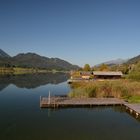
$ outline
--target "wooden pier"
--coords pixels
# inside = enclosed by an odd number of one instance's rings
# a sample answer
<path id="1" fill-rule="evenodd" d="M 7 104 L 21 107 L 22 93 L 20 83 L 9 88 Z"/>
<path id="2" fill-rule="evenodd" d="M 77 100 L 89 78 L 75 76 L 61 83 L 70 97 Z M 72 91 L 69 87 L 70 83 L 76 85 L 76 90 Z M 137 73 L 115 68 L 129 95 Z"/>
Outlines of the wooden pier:
<path id="1" fill-rule="evenodd" d="M 66 96 L 62 97 L 56 96 L 54 97 L 49 98 L 45 97 L 40 97 L 40 107 L 43 108 L 58 108 L 75 107 L 85 107 L 102 106 L 110 106 L 119 105 L 124 106 L 127 111 L 131 114 L 135 115 L 136 118 L 140 118 L 140 104 L 130 104 L 126 102 L 123 100 L 115 98 L 74 98 L 64 97 Z"/>
<path id="2" fill-rule="evenodd" d="M 136 118 L 140 117 L 140 104 L 133 104 L 125 103 L 124 105 L 126 109 L 130 114 L 134 114 Z"/>
<path id="3" fill-rule="evenodd" d="M 124 101 L 116 98 L 77 98 L 61 97 L 51 97 L 51 99 L 45 97 L 41 97 L 40 100 L 40 107 L 43 108 L 53 108 L 68 107 L 83 107 L 81 106 L 85 107 L 83 106 L 87 107 L 96 106 L 111 105 L 123 105 L 124 103 Z"/>

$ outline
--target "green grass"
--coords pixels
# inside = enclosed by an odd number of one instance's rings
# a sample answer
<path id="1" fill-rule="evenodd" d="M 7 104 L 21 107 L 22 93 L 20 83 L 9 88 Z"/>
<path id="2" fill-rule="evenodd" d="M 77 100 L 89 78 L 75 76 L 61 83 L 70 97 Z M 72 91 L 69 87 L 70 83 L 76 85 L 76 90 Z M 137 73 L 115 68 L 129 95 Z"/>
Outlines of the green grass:
<path id="1" fill-rule="evenodd" d="M 69 94 L 69 96 L 74 98 L 78 97 L 83 98 L 89 98 L 93 97 L 100 98 L 106 97 L 105 98 L 111 97 L 124 99 L 129 101 L 130 102 L 139 102 L 140 96 L 140 82 L 125 80 L 116 80 L 112 81 L 107 80 L 109 81 L 103 81 L 85 82 L 79 82 L 71 84 L 72 90 Z"/>
<path id="2" fill-rule="evenodd" d="M 125 99 L 130 103 L 140 103 L 140 96 L 131 96 L 127 98 Z"/>

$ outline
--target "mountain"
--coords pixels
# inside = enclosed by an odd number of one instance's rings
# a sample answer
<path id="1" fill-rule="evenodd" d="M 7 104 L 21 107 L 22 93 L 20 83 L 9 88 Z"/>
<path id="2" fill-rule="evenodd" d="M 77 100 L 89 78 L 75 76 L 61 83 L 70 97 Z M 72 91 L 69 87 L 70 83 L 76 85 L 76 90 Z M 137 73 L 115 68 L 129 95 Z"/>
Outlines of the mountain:
<path id="1" fill-rule="evenodd" d="M 66 70 L 77 69 L 80 67 L 71 64 L 71 63 L 68 62 L 64 60 L 57 58 L 50 58 L 38 55 L 39 54 L 31 53 L 25 53 L 27 54 L 21 53 L 23 54 L 19 54 L 13 57 L 12 60 L 12 64 L 18 66 L 23 67 L 27 67 L 42 68 L 51 69 L 49 70 L 53 69 L 60 70 Z"/>
<path id="2" fill-rule="evenodd" d="M 108 65 L 113 65 L 114 64 L 115 65 L 122 64 L 128 61 L 123 59 L 122 59 L 118 58 L 120 59 L 112 60 L 104 63 Z"/>
<path id="3" fill-rule="evenodd" d="M 140 55 L 137 56 L 132 58 L 127 61 L 126 64 L 137 64 L 135 63 L 140 62 Z"/>
<path id="4" fill-rule="evenodd" d="M 105 64 L 110 66 L 115 65 L 119 65 L 127 62 L 129 60 L 125 59 L 127 60 L 123 59 L 119 59 L 121 58 L 114 60 L 112 60 L 108 61 L 101 64 Z M 96 65 L 98 66 L 102 65 L 100 64 Z"/>
<path id="5" fill-rule="evenodd" d="M 0 59 L 0 66 L 13 66 L 17 67 L 32 68 L 36 68 L 52 70 L 54 69 L 57 70 L 68 70 L 79 69 L 79 67 L 75 65 L 73 65 L 70 63 L 64 60 L 57 58 L 50 58 L 38 55 L 39 54 L 31 53 L 21 53 L 13 57 L 1 58 Z"/>
<path id="6" fill-rule="evenodd" d="M 10 57 L 10 55 L 9 55 L 1 49 L 0 50 L 0 57 L 6 58 L 4 57 Z"/>

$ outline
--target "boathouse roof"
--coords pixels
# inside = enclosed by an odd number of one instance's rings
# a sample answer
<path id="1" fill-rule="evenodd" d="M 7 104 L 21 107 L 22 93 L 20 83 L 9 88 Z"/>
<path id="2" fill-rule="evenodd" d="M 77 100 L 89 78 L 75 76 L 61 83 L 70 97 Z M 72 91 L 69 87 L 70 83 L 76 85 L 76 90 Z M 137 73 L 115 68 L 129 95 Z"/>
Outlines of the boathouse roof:
<path id="1" fill-rule="evenodd" d="M 99 75 L 112 76 L 122 76 L 123 75 L 121 71 L 114 72 L 110 71 L 93 71 L 93 75 Z"/>
<path id="2" fill-rule="evenodd" d="M 87 72 L 84 71 L 80 72 L 80 74 L 85 76 L 89 76 L 93 74 L 93 72 Z"/>

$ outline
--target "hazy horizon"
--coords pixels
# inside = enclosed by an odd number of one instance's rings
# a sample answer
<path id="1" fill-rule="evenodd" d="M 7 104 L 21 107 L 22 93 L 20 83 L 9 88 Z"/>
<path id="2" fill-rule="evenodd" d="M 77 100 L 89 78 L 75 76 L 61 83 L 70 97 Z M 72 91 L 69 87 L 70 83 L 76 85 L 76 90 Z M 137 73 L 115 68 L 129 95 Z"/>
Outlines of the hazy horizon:
<path id="1" fill-rule="evenodd" d="M 124 59 L 132 58 L 140 54 L 140 20 L 139 16 L 140 10 L 140 1 L 138 0 L 71 0 L 27 0 L 0 0 L 0 17 L 1 21 L 0 28 L 0 48 L 12 56 L 16 55 L 19 53 L 24 53 L 31 52 L 36 53 L 42 56 L 50 57 L 57 57 L 65 60 L 70 62 L 70 63 L 82 66 L 86 63 L 88 63 L 92 66 L 99 64 L 106 61 L 115 60 L 119 58 Z"/>

